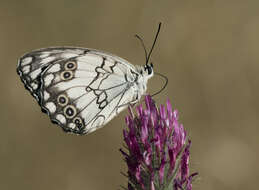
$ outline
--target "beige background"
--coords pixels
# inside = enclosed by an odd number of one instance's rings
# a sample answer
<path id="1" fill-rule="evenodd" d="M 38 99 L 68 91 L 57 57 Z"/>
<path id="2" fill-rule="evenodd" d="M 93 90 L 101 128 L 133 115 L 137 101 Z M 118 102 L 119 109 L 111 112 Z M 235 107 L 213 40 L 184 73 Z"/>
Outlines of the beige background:
<path id="1" fill-rule="evenodd" d="M 136 33 L 144 37 L 146 44 L 150 46 L 159 21 L 164 22 L 155 51 L 152 56 L 156 70 L 168 76 L 169 82 L 167 89 L 156 97 L 157 103 L 164 103 L 168 96 L 180 113 L 180 119 L 187 130 L 193 142 L 191 150 L 191 169 L 200 173 L 193 189 L 206 190 L 229 190 L 258 189 L 259 168 L 258 163 L 259 123 L 258 119 L 259 105 L 258 75 L 259 67 L 259 2 L 255 0 L 167 0 L 160 1 L 120 0 L 99 1 L 94 0 L 43 0 L 0 0 L 0 75 L 1 87 L 0 110 L 1 127 L 0 140 L 0 190 L 18 190 L 85 190 L 118 189 L 120 185 L 126 185 L 126 179 L 119 173 L 127 170 L 118 149 L 122 146 L 122 130 L 126 111 L 114 119 L 104 128 L 87 136 L 78 136 L 68 135 L 51 123 L 46 115 L 40 112 L 40 108 L 23 86 L 15 70 L 18 58 L 26 52 L 42 47 L 67 45 L 89 47 L 106 51 L 119 55 L 134 64 L 144 64 L 144 52 L 138 41 L 133 37 Z M 159 89 L 162 82 L 158 77 L 149 81 L 149 93 Z"/>

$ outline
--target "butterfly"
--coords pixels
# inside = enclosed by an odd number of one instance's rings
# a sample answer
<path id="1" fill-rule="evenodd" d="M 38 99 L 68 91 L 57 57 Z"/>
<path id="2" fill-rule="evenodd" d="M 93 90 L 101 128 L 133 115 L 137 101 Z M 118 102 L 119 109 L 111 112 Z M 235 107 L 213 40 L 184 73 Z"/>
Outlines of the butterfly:
<path id="1" fill-rule="evenodd" d="M 77 134 L 88 134 L 103 126 L 125 108 L 138 102 L 147 89 L 147 82 L 153 75 L 153 64 L 148 61 L 160 29 L 159 23 L 159 29 L 148 57 L 145 49 L 146 57 L 146 64 L 143 66 L 134 66 L 124 59 L 112 54 L 97 50 L 85 48 L 69 47 L 53 47 L 36 50 L 26 54 L 20 58 L 18 62 L 17 71 L 26 89 L 28 89 L 32 95 L 38 102 L 43 112 L 47 113 L 53 123 L 57 124 L 66 132 Z M 141 38 L 137 36 L 141 41 L 144 46 Z"/>

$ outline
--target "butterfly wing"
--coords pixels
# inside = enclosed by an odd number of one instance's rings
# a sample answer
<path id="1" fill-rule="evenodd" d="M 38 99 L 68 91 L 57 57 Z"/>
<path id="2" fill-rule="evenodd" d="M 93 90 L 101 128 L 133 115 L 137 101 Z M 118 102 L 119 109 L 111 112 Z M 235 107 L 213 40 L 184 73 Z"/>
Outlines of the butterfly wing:
<path id="1" fill-rule="evenodd" d="M 24 84 L 26 89 L 28 89 L 38 102 L 40 101 L 39 99 L 40 81 L 40 76 L 43 71 L 50 65 L 60 60 L 69 59 L 67 58 L 76 57 L 85 54 L 85 53 L 90 50 L 86 49 L 72 48 L 61 47 L 59 48 L 47 48 L 34 51 L 26 54 L 22 57 L 20 58 L 18 63 L 17 72 L 20 76 L 21 79 Z"/>
<path id="2" fill-rule="evenodd" d="M 133 82 L 137 76 L 134 66 L 130 64 L 126 61 L 116 56 L 95 50 L 85 49 L 66 49 L 55 48 L 51 49 L 52 53 L 44 58 L 49 58 L 49 62 L 38 59 L 51 50 L 49 49 L 38 51 L 25 55 L 21 60 L 18 66 L 18 70 L 23 81 L 27 86 L 31 92 L 37 99 L 43 110 L 47 112 L 51 120 L 61 126 L 65 131 L 80 134 L 84 134 L 89 133 L 103 126 L 123 109 L 131 102 L 136 101 L 136 87 Z M 34 87 L 34 83 L 37 83 L 37 88 Z M 28 57 L 32 57 L 29 63 Z M 29 71 L 25 67 L 29 65 Z M 39 75 L 34 74 L 36 70 Z"/>

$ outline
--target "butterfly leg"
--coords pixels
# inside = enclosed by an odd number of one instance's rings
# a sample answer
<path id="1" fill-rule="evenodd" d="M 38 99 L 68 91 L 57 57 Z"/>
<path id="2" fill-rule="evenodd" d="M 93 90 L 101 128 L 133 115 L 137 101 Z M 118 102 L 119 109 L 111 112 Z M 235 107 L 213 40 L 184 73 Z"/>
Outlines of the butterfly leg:
<path id="1" fill-rule="evenodd" d="M 133 105 L 129 104 L 128 109 L 129 112 L 131 117 L 134 119 L 135 117 L 135 115 L 133 111 Z"/>

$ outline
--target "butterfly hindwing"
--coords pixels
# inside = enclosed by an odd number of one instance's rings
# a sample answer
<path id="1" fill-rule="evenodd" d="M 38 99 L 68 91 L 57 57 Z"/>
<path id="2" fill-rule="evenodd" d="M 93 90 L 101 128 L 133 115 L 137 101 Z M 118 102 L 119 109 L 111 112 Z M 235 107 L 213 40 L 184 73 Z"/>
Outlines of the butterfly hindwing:
<path id="1" fill-rule="evenodd" d="M 38 102 L 40 101 L 40 92 L 39 94 L 41 84 L 41 80 L 40 75 L 45 71 L 48 66 L 60 60 L 67 59 L 67 58 L 76 57 L 86 53 L 89 49 L 70 48 L 62 47 L 58 48 L 47 48 L 34 51 L 26 54 L 22 57 L 19 60 L 18 64 L 17 71 L 21 78 L 24 84 L 26 89 L 28 89 Z"/>
<path id="2" fill-rule="evenodd" d="M 124 64 L 108 57 L 89 52 L 87 54 L 67 59 L 57 61 L 48 67 L 41 76 L 41 103 L 43 110 L 46 110 L 52 121 L 57 123 L 66 131 L 67 131 L 79 134 L 83 134 L 91 132 L 102 126 L 115 116 L 119 112 L 128 105 L 129 102 L 134 99 L 134 92 L 124 75 L 125 75 L 127 69 Z"/>

